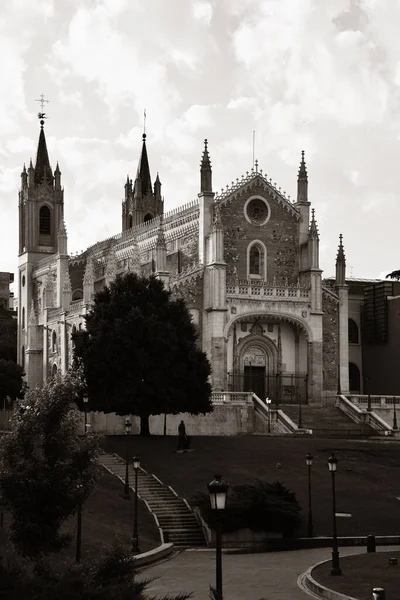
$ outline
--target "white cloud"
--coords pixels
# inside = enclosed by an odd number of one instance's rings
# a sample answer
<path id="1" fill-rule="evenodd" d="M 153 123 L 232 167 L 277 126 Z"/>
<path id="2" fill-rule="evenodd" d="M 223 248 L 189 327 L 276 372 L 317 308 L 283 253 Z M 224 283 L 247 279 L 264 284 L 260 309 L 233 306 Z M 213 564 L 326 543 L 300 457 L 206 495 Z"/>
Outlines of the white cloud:
<path id="1" fill-rule="evenodd" d="M 206 23 L 208 25 L 210 25 L 213 15 L 213 5 L 209 2 L 194 2 L 193 7 L 193 13 L 195 18 Z"/>

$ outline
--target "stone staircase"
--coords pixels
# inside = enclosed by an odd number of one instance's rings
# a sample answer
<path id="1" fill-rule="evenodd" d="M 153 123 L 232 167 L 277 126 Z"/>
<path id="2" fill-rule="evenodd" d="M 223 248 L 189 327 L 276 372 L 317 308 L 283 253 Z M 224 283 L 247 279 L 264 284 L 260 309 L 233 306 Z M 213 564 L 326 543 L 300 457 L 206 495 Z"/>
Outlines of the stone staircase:
<path id="1" fill-rule="evenodd" d="M 302 421 L 302 429 L 311 429 L 313 437 L 340 438 L 367 438 L 378 434 L 369 425 L 356 423 L 338 407 L 334 406 L 310 405 L 302 405 L 301 409 Z M 299 405 L 280 404 L 279 407 L 297 426 L 299 422 Z"/>
<path id="2" fill-rule="evenodd" d="M 163 535 L 163 542 L 172 542 L 176 549 L 181 549 L 205 547 L 206 543 L 202 528 L 187 502 L 178 496 L 172 488 L 163 484 L 156 476 L 147 473 L 144 469 L 140 468 L 138 472 L 138 497 L 146 503 L 151 511 L 155 514 Z M 116 476 L 123 482 L 125 481 L 125 463 L 118 455 L 102 454 L 99 461 L 106 469 Z M 132 465 L 130 465 L 129 474 L 130 489 L 134 491 L 135 480 Z"/>

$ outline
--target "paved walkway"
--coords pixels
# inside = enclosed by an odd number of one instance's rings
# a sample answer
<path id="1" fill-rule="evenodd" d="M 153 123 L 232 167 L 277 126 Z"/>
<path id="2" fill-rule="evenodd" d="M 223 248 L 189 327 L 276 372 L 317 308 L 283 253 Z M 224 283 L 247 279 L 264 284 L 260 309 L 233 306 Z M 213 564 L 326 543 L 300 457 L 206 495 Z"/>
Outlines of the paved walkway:
<path id="1" fill-rule="evenodd" d="M 223 554 L 223 575 L 224 597 L 228 600 L 303 600 L 311 598 L 297 586 L 297 578 L 313 564 L 331 557 L 331 549 L 300 550 L 291 552 L 278 552 L 238 555 Z M 209 596 L 209 583 L 215 585 L 215 550 L 188 550 L 167 561 L 145 570 L 142 577 L 155 579 L 146 590 L 150 595 L 154 594 L 161 595 L 193 592 L 192 600 L 207 600 Z M 364 552 L 365 548 L 341 548 L 341 554 L 346 555 Z"/>

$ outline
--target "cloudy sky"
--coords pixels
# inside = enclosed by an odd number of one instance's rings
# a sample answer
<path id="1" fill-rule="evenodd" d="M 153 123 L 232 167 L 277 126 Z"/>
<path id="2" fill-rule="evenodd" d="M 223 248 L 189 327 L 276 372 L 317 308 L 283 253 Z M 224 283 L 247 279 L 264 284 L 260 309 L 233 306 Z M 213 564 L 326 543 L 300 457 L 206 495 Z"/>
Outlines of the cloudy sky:
<path id="1" fill-rule="evenodd" d="M 65 192 L 65 214 L 71 253 L 120 231 L 122 197 L 127 173 L 134 177 L 140 150 L 144 107 L 147 112 L 148 150 L 153 181 L 159 170 L 166 211 L 195 198 L 199 187 L 199 163 L 204 137 L 208 137 L 215 187 L 218 191 L 252 167 L 252 130 L 256 131 L 255 153 L 261 168 L 293 198 L 301 150 L 305 149 L 309 176 L 309 191 L 320 229 L 321 265 L 326 276 L 333 274 L 339 232 L 343 233 L 349 274 L 355 277 L 378 277 L 400 266 L 398 230 L 400 218 L 400 47 L 398 39 L 400 0 L 34 0 L 1 0 L 0 21 L 0 271 L 16 271 L 18 242 L 17 207 L 21 168 L 35 154 L 38 136 L 37 99 L 42 91 L 49 100 L 46 132 L 52 168 L 59 160 Z"/>

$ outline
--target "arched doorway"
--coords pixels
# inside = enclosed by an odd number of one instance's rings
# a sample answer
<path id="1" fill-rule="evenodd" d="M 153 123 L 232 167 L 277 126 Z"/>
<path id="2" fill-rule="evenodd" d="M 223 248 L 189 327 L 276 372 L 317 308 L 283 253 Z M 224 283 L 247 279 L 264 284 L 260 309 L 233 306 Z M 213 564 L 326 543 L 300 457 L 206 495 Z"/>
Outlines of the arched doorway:
<path id="1" fill-rule="evenodd" d="M 253 391 L 260 399 L 264 400 L 266 396 L 266 390 L 267 358 L 264 349 L 259 346 L 249 346 L 243 354 L 244 391 Z"/>
<path id="2" fill-rule="evenodd" d="M 356 364 L 355 364 L 351 362 L 349 364 L 349 388 L 351 393 L 360 393 L 360 373 L 359 369 Z"/>

